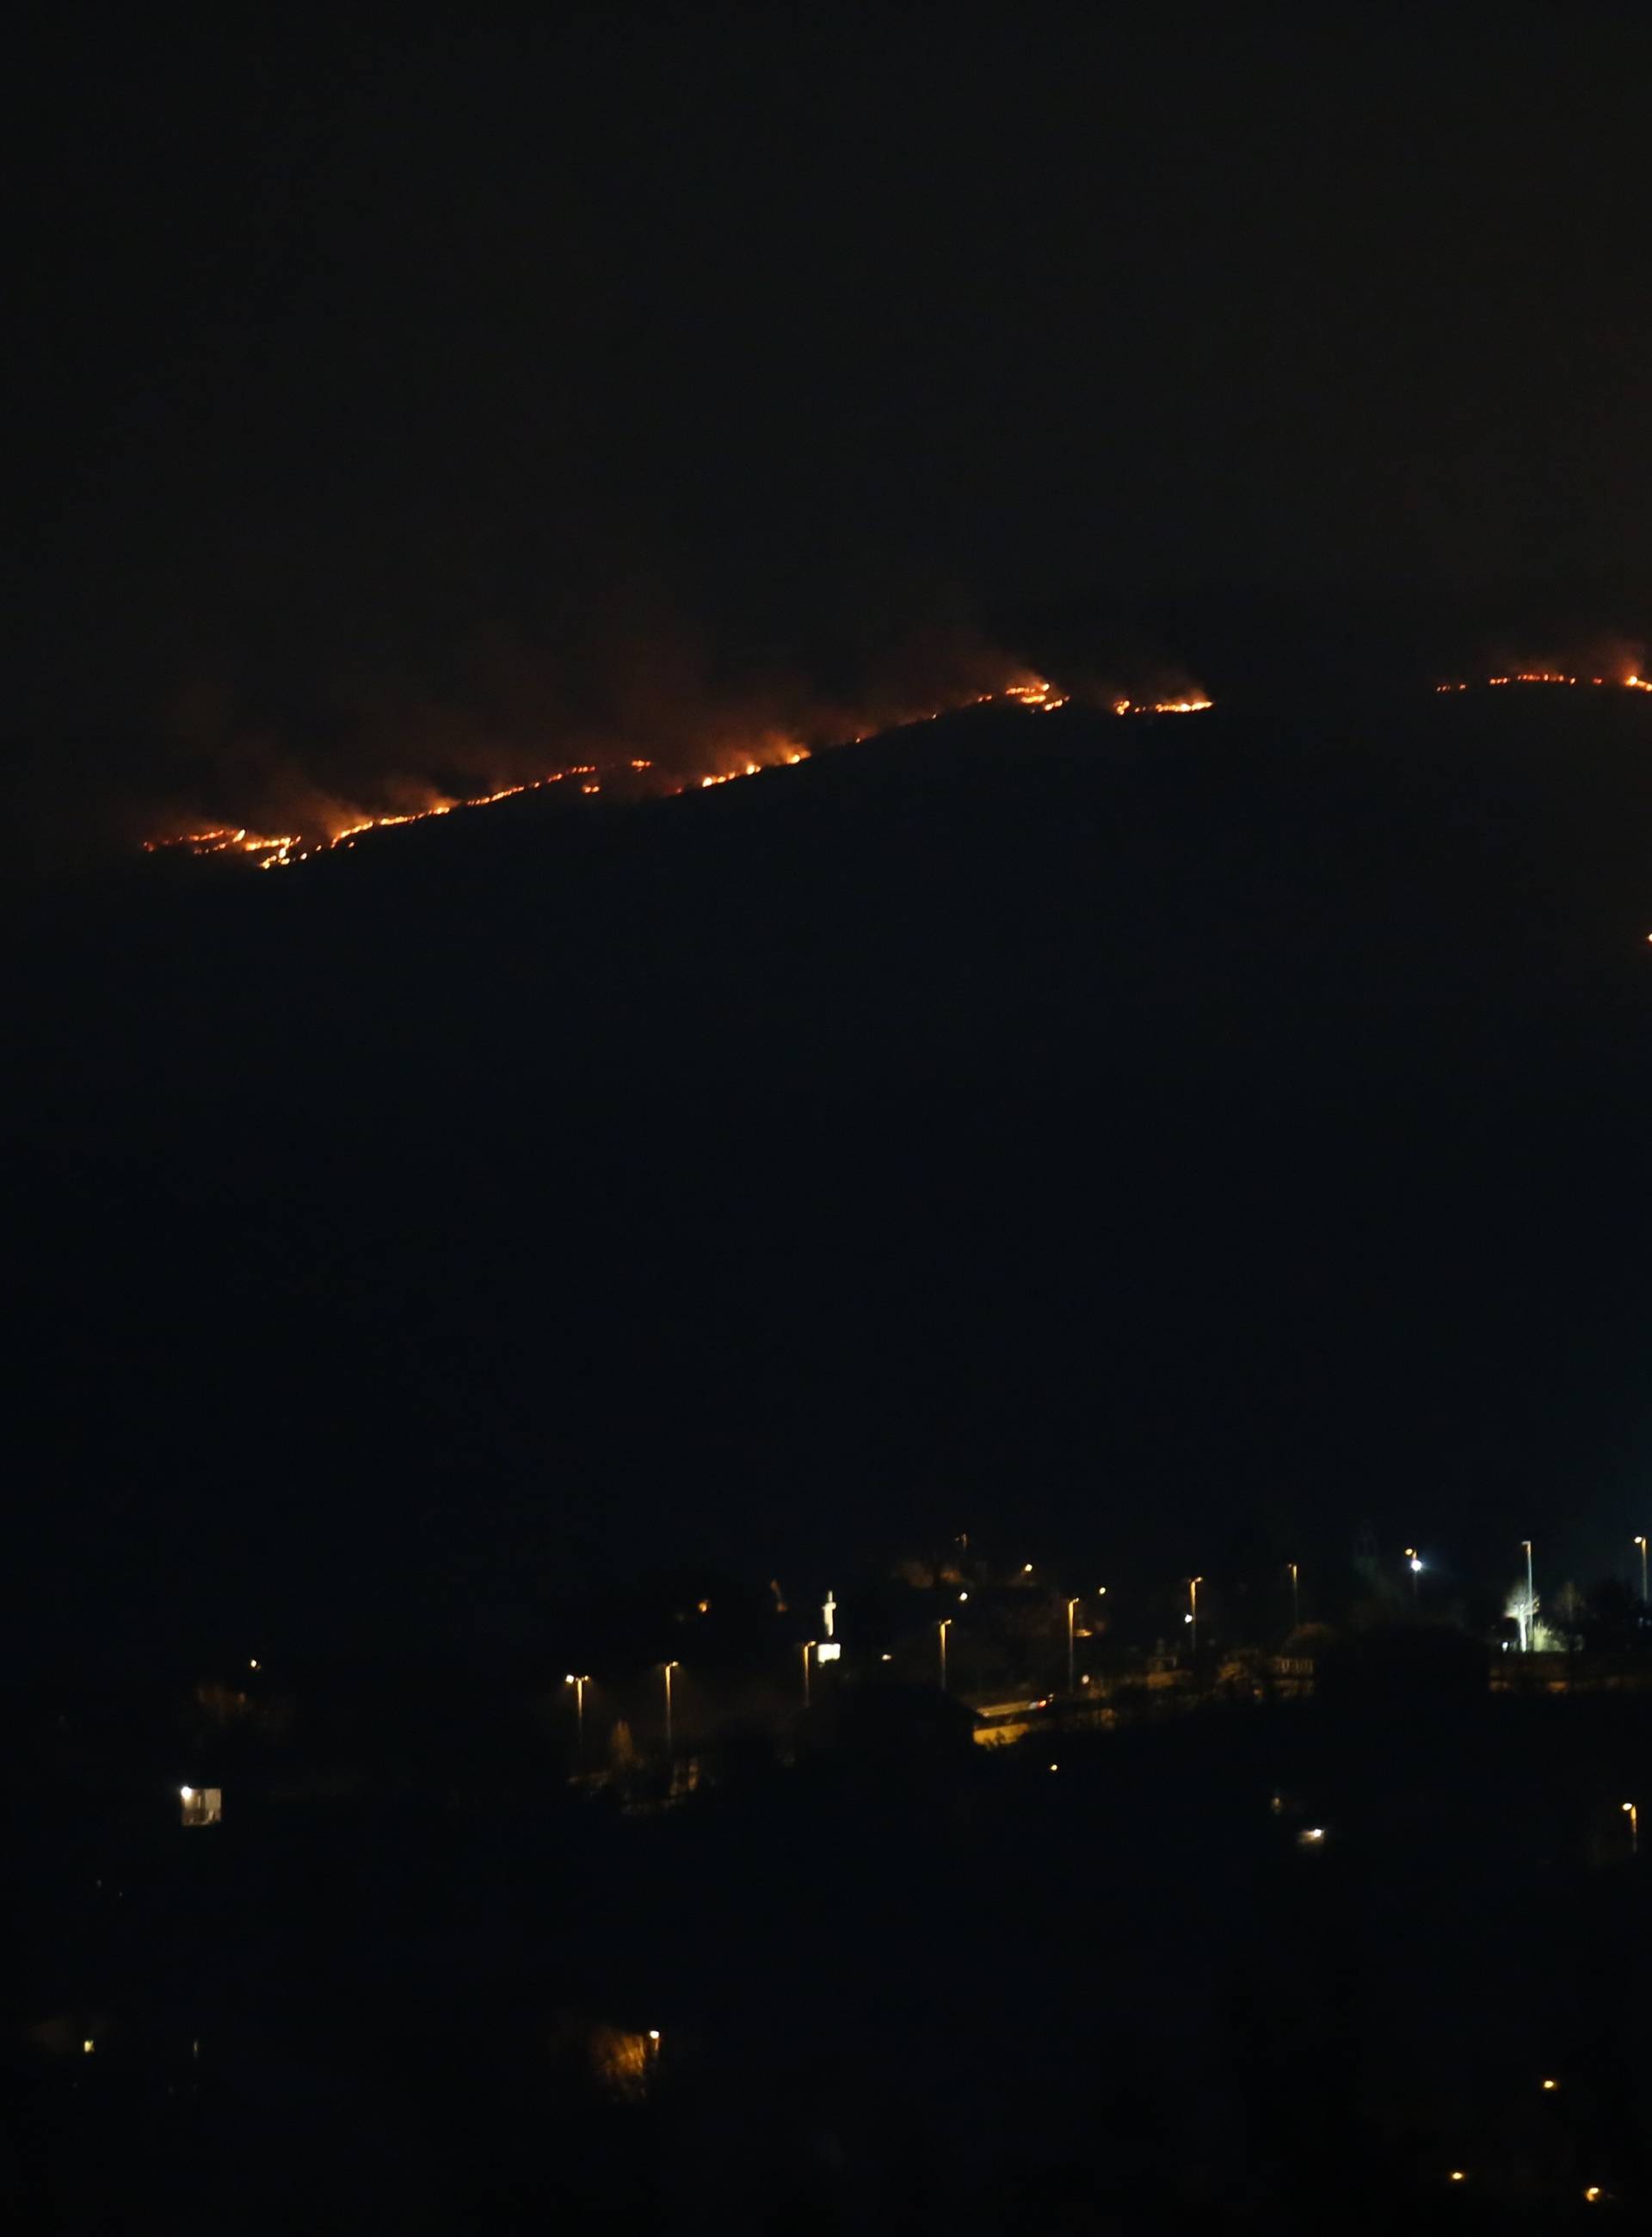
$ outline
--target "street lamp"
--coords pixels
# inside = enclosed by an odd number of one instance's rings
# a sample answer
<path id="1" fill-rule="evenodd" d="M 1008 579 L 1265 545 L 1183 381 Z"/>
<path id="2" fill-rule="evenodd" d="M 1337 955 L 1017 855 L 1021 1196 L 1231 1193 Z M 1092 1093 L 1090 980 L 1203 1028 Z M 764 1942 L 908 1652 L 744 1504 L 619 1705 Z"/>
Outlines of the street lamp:
<path id="1" fill-rule="evenodd" d="M 941 1687 L 943 1693 L 947 1691 L 948 1684 L 947 1660 L 947 1634 L 954 1619 L 948 1618 L 938 1620 L 940 1675 Z"/>
<path id="2" fill-rule="evenodd" d="M 1525 1552 L 1528 1584 L 1524 1650 L 1528 1653 L 1531 1652 L 1535 1635 L 1535 1593 L 1533 1579 L 1533 1559 L 1532 1542 L 1529 1538 L 1520 1541 Z"/>
<path id="3" fill-rule="evenodd" d="M 1648 1539 L 1645 1534 L 1636 1535 L 1633 1541 L 1639 1550 L 1641 1566 L 1642 1600 L 1644 1607 L 1649 1600 L 1648 1580 Z"/>
<path id="4" fill-rule="evenodd" d="M 668 1760 L 671 1759 L 673 1753 L 672 1702 L 671 1673 L 680 1664 L 675 1660 L 669 1660 L 662 1665 L 664 1682 L 665 1727 L 665 1745 Z"/>
<path id="5" fill-rule="evenodd" d="M 1298 1580 L 1298 1564 L 1293 1561 L 1286 1563 L 1291 1582 L 1292 1609 L 1292 1632 L 1300 1628 Z"/>
<path id="6" fill-rule="evenodd" d="M 577 1765 L 583 1763 L 584 1691 L 587 1684 L 591 1682 L 589 1674 L 568 1673 L 564 1683 L 575 1688 L 577 1717 Z"/>
<path id="7" fill-rule="evenodd" d="M 1075 1596 L 1068 1599 L 1067 1604 L 1067 1689 L 1069 1695 L 1074 1691 L 1074 1613 L 1080 1600 Z"/>
<path id="8" fill-rule="evenodd" d="M 1191 1644 L 1193 1654 L 1196 1659 L 1198 1646 L 1198 1610 L 1197 1592 L 1199 1584 L 1203 1581 L 1202 1577 L 1195 1575 L 1188 1580 L 1189 1600 L 1189 1613 L 1188 1620 L 1191 1628 Z"/>
<path id="9" fill-rule="evenodd" d="M 810 1686 L 810 1654 L 816 1643 L 813 1640 L 803 1642 L 801 1649 L 803 1670 L 803 1704 L 806 1712 L 809 1709 L 811 1697 Z"/>
<path id="10" fill-rule="evenodd" d="M 1632 1857 L 1638 1857 L 1638 1808 L 1635 1803 L 1626 1802 L 1621 1805 L 1622 1812 L 1628 1815 L 1630 1825 Z"/>
<path id="11" fill-rule="evenodd" d="M 1405 1548 L 1405 1555 L 1412 1580 L 1414 1607 L 1420 1607 L 1420 1577 L 1424 1564 L 1415 1547 Z"/>

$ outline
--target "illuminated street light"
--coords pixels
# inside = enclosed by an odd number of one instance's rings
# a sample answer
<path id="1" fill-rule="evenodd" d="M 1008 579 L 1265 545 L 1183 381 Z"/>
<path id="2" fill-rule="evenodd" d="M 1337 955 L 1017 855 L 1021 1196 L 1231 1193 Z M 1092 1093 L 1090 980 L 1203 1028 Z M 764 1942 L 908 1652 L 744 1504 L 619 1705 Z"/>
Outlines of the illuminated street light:
<path id="1" fill-rule="evenodd" d="M 947 1633 L 951 1626 L 953 1618 L 940 1620 L 938 1626 L 940 1677 L 941 1688 L 944 1693 L 948 1687 L 947 1650 Z"/>
<path id="2" fill-rule="evenodd" d="M 1203 1581 L 1202 1577 L 1195 1575 L 1188 1579 L 1189 1607 L 1187 1620 L 1192 1633 L 1191 1644 L 1193 1653 L 1196 1659 L 1198 1648 L 1198 1610 L 1197 1592 L 1199 1584 Z"/>
<path id="3" fill-rule="evenodd" d="M 806 1712 L 809 1708 L 811 1697 L 810 1654 L 816 1643 L 813 1640 L 803 1642 L 801 1649 L 803 1671 L 803 1703 Z"/>
<path id="4" fill-rule="evenodd" d="M 661 1665 L 664 1679 L 665 1727 L 665 1746 L 668 1761 L 673 1757 L 672 1699 L 671 1673 L 680 1664 L 675 1660 L 669 1660 Z"/>
<path id="5" fill-rule="evenodd" d="M 1520 1541 L 1525 1552 L 1528 1586 L 1524 1651 L 1530 1653 L 1532 1649 L 1536 1627 L 1536 1613 L 1533 1574 L 1533 1557 L 1532 1542 L 1529 1538 Z"/>
<path id="6" fill-rule="evenodd" d="M 1404 1551 L 1412 1580 L 1414 1608 L 1420 1607 L 1420 1577 L 1424 1564 L 1415 1547 L 1409 1547 Z"/>
<path id="7" fill-rule="evenodd" d="M 189 1803 L 194 1798 L 195 1791 L 192 1786 L 186 1785 L 180 1787 L 180 1798 L 186 1804 Z"/>
<path id="8" fill-rule="evenodd" d="M 1643 1607 L 1649 1601 L 1648 1578 L 1648 1537 L 1641 1534 L 1634 1539 L 1633 1543 L 1638 1547 L 1640 1554 L 1642 1590 L 1641 1596 Z"/>
<path id="9" fill-rule="evenodd" d="M 568 1673 L 564 1683 L 575 1688 L 577 1719 L 576 1766 L 583 1764 L 584 1692 L 590 1680 L 589 1674 Z"/>
<path id="10" fill-rule="evenodd" d="M 1630 1824 L 1632 1857 L 1638 1857 L 1638 1807 L 1634 1802 L 1626 1802 L 1621 1805 L 1622 1812 L 1628 1815 Z"/>
<path id="11" fill-rule="evenodd" d="M 1296 1631 L 1300 1627 L 1298 1580 L 1298 1564 L 1293 1561 L 1286 1563 L 1291 1582 L 1292 1607 L 1292 1631 Z"/>
<path id="12" fill-rule="evenodd" d="M 1069 1695 L 1075 1690 L 1074 1670 L 1074 1612 L 1079 1603 L 1078 1597 L 1070 1597 L 1067 1603 L 1067 1689 Z"/>

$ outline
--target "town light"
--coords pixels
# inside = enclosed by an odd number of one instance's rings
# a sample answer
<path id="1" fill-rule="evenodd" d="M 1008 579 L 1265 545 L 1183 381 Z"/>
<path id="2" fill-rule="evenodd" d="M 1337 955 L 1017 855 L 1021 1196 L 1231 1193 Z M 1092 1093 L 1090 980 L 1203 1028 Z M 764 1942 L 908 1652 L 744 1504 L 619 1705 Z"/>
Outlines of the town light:
<path id="1" fill-rule="evenodd" d="M 1625 1802 L 1621 1805 L 1622 1812 L 1629 1817 L 1630 1823 L 1632 1856 L 1638 1856 L 1638 1807 L 1634 1802 Z"/>
<path id="2" fill-rule="evenodd" d="M 664 1681 L 665 1730 L 665 1747 L 668 1761 L 673 1757 L 672 1703 L 671 1673 L 680 1665 L 675 1660 L 669 1660 L 661 1665 Z"/>
<path id="3" fill-rule="evenodd" d="M 947 1689 L 948 1684 L 947 1664 L 947 1633 L 954 1620 L 948 1617 L 939 1620 L 938 1627 L 940 1681 L 943 1693 Z"/>
<path id="4" fill-rule="evenodd" d="M 1639 1548 L 1641 1564 L 1642 1599 L 1643 1605 L 1649 1601 L 1648 1576 L 1648 1537 L 1644 1534 L 1638 1534 L 1632 1542 Z"/>
<path id="5" fill-rule="evenodd" d="M 570 1673 L 565 1679 L 565 1684 L 574 1688 L 576 1701 L 576 1749 L 577 1768 L 583 1761 L 584 1694 L 585 1686 L 591 1682 L 589 1674 L 578 1674 Z"/>
<path id="6" fill-rule="evenodd" d="M 1411 1578 L 1414 1608 L 1420 1607 L 1420 1576 L 1424 1564 L 1415 1546 L 1404 1548 L 1404 1557 Z"/>

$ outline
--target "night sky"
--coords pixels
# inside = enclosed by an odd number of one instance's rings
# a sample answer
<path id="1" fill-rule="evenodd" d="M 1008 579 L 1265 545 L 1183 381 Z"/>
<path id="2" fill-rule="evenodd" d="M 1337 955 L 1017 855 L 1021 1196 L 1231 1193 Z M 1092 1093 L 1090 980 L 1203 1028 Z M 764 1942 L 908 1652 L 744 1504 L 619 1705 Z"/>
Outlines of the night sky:
<path id="1" fill-rule="evenodd" d="M 27 815 L 61 847 L 63 795 L 129 838 L 166 805 L 278 794 L 281 767 L 378 805 L 397 772 L 519 771 L 569 727 L 662 733 L 661 708 L 715 712 L 763 682 L 778 703 L 839 705 L 962 637 L 1020 650 L 1049 613 L 1199 670 L 1212 650 L 1286 669 L 1340 629 L 1380 656 L 1384 616 L 1404 605 L 1415 655 L 1449 663 L 1481 627 L 1634 629 L 1652 567 L 1640 34 L 1515 9 L 1477 28 L 1438 16 L 1265 24 L 1211 11 L 344 10 L 266 37 L 223 16 L 173 35 L 146 16 L 38 26 L 9 69 L 8 717 Z"/>
<path id="2" fill-rule="evenodd" d="M 1641 1384 L 1648 704 L 1436 703 L 1428 677 L 1652 630 L 1642 36 L 1621 24 L 1583 36 L 1551 11 L 1292 28 L 1178 11 L 340 11 L 319 27 L 38 25 L 6 76 L 10 254 L 6 605 L 12 867 L 36 874 L 5 1023 L 18 1077 L 5 1175 L 24 1326 L 8 1357 L 18 1524 L 3 1597 L 7 1645 L 418 1627 L 512 1631 L 556 1594 L 657 1554 L 818 1580 L 961 1528 L 1138 1576 L 1141 1623 L 1183 1574 L 1345 1574 L 1356 1528 L 1424 1545 L 1465 1592 L 1528 1533 L 1585 1577 L 1623 1560 L 1652 1459 Z M 759 719 L 825 741 L 1023 662 L 1095 678 L 1173 672 L 1210 686 L 1217 711 L 1161 729 L 988 709 L 706 795 L 577 820 L 516 802 L 268 879 L 141 881 L 132 842 L 180 817 L 379 808 L 639 742 L 684 770 Z"/>

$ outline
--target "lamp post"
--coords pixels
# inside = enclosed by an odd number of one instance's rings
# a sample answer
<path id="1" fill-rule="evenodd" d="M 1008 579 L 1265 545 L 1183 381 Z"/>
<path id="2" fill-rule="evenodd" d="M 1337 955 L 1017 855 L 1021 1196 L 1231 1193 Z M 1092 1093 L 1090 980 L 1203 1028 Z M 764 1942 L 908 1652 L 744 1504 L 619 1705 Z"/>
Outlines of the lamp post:
<path id="1" fill-rule="evenodd" d="M 1622 1806 L 1622 1811 L 1629 1818 L 1631 1838 L 1631 1857 L 1638 1857 L 1638 1807 L 1634 1802 L 1625 1802 Z"/>
<path id="2" fill-rule="evenodd" d="M 945 1693 L 948 1687 L 947 1648 L 947 1634 L 954 1619 L 948 1618 L 938 1620 L 938 1632 L 940 1674 L 941 1689 Z"/>
<path id="3" fill-rule="evenodd" d="M 1202 1580 L 1201 1576 L 1194 1575 L 1188 1580 L 1189 1600 L 1189 1622 L 1191 1629 L 1191 1645 L 1193 1655 L 1196 1659 L 1198 1648 L 1198 1604 L 1197 1596 L 1198 1586 Z"/>
<path id="4" fill-rule="evenodd" d="M 590 1682 L 589 1674 L 569 1673 L 564 1682 L 575 1689 L 577 1724 L 576 1767 L 583 1764 L 584 1693 L 585 1686 Z"/>
<path id="5" fill-rule="evenodd" d="M 1074 1613 L 1079 1601 L 1075 1595 L 1067 1600 L 1067 1693 L 1071 1695 L 1075 1688 L 1074 1668 Z"/>
<path id="6" fill-rule="evenodd" d="M 1533 1555 L 1532 1542 L 1529 1538 L 1520 1541 L 1525 1552 L 1528 1590 L 1527 1597 L 1524 1651 L 1530 1653 L 1532 1649 L 1535 1635 L 1535 1593 L 1533 1577 Z"/>
<path id="7" fill-rule="evenodd" d="M 1405 1548 L 1405 1555 L 1412 1580 L 1414 1608 L 1420 1608 L 1420 1577 L 1424 1565 L 1417 1549 L 1413 1547 Z"/>
<path id="8" fill-rule="evenodd" d="M 803 1671 L 803 1705 L 806 1712 L 809 1709 L 811 1697 L 810 1654 L 816 1643 L 813 1640 L 803 1642 L 801 1649 Z"/>
<path id="9" fill-rule="evenodd" d="M 1648 1539 L 1645 1534 L 1636 1535 L 1633 1542 L 1638 1547 L 1640 1555 L 1642 1591 L 1641 1597 L 1644 1607 L 1649 1600 L 1648 1580 Z"/>
<path id="10" fill-rule="evenodd" d="M 672 1699 L 671 1673 L 680 1665 L 675 1660 L 662 1664 L 664 1683 L 665 1727 L 665 1745 L 668 1760 L 673 1757 Z"/>
<path id="11" fill-rule="evenodd" d="M 1298 1564 L 1294 1561 L 1286 1563 L 1291 1583 L 1292 1610 L 1292 1633 L 1300 1628 L 1298 1578 Z"/>

